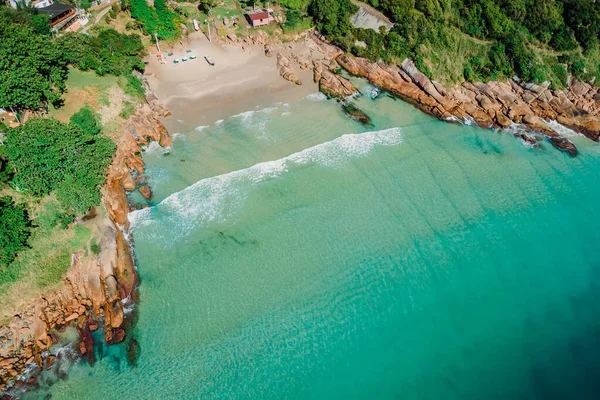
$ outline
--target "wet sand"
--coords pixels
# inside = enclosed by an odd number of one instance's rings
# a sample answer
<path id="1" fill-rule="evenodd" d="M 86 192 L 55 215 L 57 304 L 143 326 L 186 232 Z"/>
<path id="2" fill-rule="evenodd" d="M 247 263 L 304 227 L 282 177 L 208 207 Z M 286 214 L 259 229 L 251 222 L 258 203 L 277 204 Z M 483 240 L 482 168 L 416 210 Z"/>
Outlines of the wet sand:
<path id="1" fill-rule="evenodd" d="M 209 42 L 207 38 L 200 33 L 193 33 L 187 43 L 191 53 L 186 53 L 183 46 L 173 49 L 173 56 L 168 56 L 166 64 L 161 64 L 156 55 L 156 49 L 147 58 L 148 64 L 146 69 L 149 82 L 156 95 L 174 115 L 164 121 L 170 132 L 184 132 L 200 125 L 206 125 L 234 114 L 269 105 L 276 101 L 290 101 L 318 91 L 317 85 L 313 82 L 311 70 L 301 70 L 296 66 L 296 71 L 303 84 L 300 86 L 285 80 L 280 76 L 276 66 L 276 57 L 265 57 L 262 46 L 245 46 L 244 50 L 240 45 L 221 45 Z M 303 44 L 291 44 L 273 45 L 274 55 L 279 51 L 289 52 L 289 46 L 297 47 Z M 215 62 L 215 66 L 210 66 L 203 57 L 208 54 Z M 180 58 L 196 54 L 196 59 L 182 62 Z M 177 64 L 172 63 L 175 58 L 181 61 Z"/>

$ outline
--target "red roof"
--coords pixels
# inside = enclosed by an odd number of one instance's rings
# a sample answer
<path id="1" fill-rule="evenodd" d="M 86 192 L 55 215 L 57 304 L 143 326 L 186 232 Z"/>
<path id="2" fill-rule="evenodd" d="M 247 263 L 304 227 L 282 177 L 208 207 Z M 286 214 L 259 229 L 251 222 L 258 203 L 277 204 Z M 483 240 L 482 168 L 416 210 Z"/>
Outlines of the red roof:
<path id="1" fill-rule="evenodd" d="M 260 12 L 258 13 L 248 14 L 249 18 L 253 21 L 267 19 L 269 18 L 269 15 L 265 12 Z"/>

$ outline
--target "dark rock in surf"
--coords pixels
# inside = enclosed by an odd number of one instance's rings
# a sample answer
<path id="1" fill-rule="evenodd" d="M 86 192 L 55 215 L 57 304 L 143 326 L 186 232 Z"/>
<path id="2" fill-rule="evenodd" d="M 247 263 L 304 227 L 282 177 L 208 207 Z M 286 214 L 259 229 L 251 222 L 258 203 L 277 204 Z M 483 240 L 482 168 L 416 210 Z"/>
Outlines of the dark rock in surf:
<path id="1" fill-rule="evenodd" d="M 365 126 L 372 127 L 371 118 L 353 104 L 351 103 L 342 103 L 342 108 L 347 115 L 352 118 L 358 121 Z"/>

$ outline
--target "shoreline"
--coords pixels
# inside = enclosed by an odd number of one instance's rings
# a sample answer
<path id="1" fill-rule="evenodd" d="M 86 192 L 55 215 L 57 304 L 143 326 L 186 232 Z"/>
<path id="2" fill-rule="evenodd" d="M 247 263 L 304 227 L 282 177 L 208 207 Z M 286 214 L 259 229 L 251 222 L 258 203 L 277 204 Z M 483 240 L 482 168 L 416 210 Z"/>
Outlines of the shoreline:
<path id="1" fill-rule="evenodd" d="M 28 304 L 10 323 L 0 328 L 0 334 L 8 338 L 9 344 L 0 349 L 0 378 L 9 377 L 6 382 L 0 380 L 0 393 L 34 364 L 37 371 L 52 368 L 57 359 L 47 353 L 69 326 L 78 330 L 79 353 L 93 363 L 93 343 L 90 333 L 102 327 L 100 320 L 104 318 L 104 338 L 106 343 L 121 343 L 129 338 L 125 328 L 129 321 L 124 312 L 124 305 L 137 301 L 138 278 L 132 254 L 134 245 L 127 240 L 129 203 L 127 193 L 138 189 L 148 201 L 152 195 L 144 169 L 141 146 L 156 140 L 163 148 L 172 144 L 170 133 L 188 132 L 197 127 L 259 107 L 272 105 L 274 95 L 278 101 L 290 101 L 321 90 L 331 98 L 346 98 L 356 91 L 352 84 L 334 71 L 341 67 L 429 114 L 447 122 L 474 123 L 484 128 L 507 128 L 516 123 L 541 134 L 557 148 L 573 156 L 577 155 L 577 148 L 557 130 L 543 120 L 552 120 L 595 141 L 600 137 L 600 91 L 585 82 L 572 81 L 568 91 L 554 91 L 543 85 L 524 84 L 514 81 L 465 84 L 449 89 L 426 77 L 408 60 L 396 67 L 348 55 L 313 34 L 299 35 L 294 42 L 282 43 L 259 34 L 248 39 L 224 39 L 211 43 L 198 33 L 192 35 L 188 47 L 198 59 L 160 65 L 155 52 L 150 54 L 144 77 L 147 90 L 146 100 L 123 126 L 115 157 L 109 169 L 101 200 L 108 216 L 99 223 L 103 228 L 101 251 L 97 256 L 74 253 L 63 287 L 44 294 Z M 520 132 L 512 134 L 532 145 L 538 145 L 539 137 Z M 35 377 L 26 376 L 16 385 L 35 384 Z M 204 54 L 210 55 L 217 63 L 213 68 L 204 61 Z M 179 48 L 169 60 L 187 53 Z"/>
<path id="2" fill-rule="evenodd" d="M 173 56 L 167 56 L 167 64 L 160 64 L 154 47 L 147 57 L 147 66 L 144 75 L 157 98 L 173 113 L 173 117 L 163 122 L 170 132 L 187 132 L 199 126 L 206 125 L 229 116 L 253 109 L 258 105 L 266 107 L 272 104 L 272 97 L 286 101 L 290 101 L 318 91 L 318 86 L 313 82 L 311 70 L 300 70 L 296 73 L 303 85 L 292 85 L 281 77 L 274 58 L 265 56 L 264 45 L 243 42 L 235 43 L 219 41 L 211 43 L 202 35 L 198 33 L 191 35 L 184 48 L 192 51 L 188 53 L 180 46 L 173 50 Z M 283 44 L 279 43 L 273 45 L 278 53 L 289 54 L 303 44 L 295 43 Z M 191 54 L 197 55 L 196 59 L 174 64 L 173 60 Z M 209 55 L 215 62 L 215 66 L 209 66 L 203 55 Z"/>
<path id="3" fill-rule="evenodd" d="M 135 339 L 128 334 L 133 318 L 127 310 L 133 304 L 137 304 L 137 292 L 139 281 L 134 262 L 132 243 L 129 239 L 129 225 L 126 214 L 130 211 L 126 193 L 140 188 L 146 183 L 143 179 L 144 165 L 141 155 L 141 146 L 155 140 L 165 147 L 171 146 L 171 138 L 158 118 L 168 114 L 155 100 L 152 105 L 145 103 L 139 106 L 136 112 L 122 127 L 113 161 L 109 167 L 105 184 L 102 189 L 102 203 L 97 211 L 94 207 L 85 217 L 94 222 L 100 233 L 98 254 L 89 254 L 79 251 L 72 254 L 71 263 L 61 286 L 41 293 L 20 309 L 7 324 L 0 327 L 0 334 L 3 338 L 0 349 L 0 394 L 7 398 L 18 398 L 21 393 L 35 389 L 40 372 L 52 370 L 61 378 L 60 364 L 77 353 L 91 364 L 95 362 L 93 332 L 102 329 L 104 344 L 115 344 L 129 340 L 129 347 L 135 349 Z M 59 349 L 55 355 L 49 351 L 56 344 L 72 346 L 74 351 L 67 354 Z"/>

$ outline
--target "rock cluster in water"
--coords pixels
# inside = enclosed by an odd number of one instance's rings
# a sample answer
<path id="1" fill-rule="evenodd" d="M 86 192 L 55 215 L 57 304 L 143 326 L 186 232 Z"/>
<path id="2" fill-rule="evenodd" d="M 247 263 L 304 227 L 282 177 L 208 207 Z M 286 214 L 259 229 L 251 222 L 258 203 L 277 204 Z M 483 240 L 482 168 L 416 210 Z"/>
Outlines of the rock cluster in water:
<path id="1" fill-rule="evenodd" d="M 364 58 L 355 57 L 328 43 L 316 34 L 304 34 L 295 39 L 302 42 L 300 46 L 292 47 L 290 58 L 303 70 L 312 62 L 314 78 L 321 92 L 332 98 L 344 99 L 357 92 L 352 83 L 335 72 L 341 67 L 354 75 L 363 77 L 389 93 L 410 103 L 427 113 L 442 120 L 476 124 L 484 128 L 508 128 L 514 124 L 523 125 L 528 129 L 510 130 L 520 139 L 534 146 L 538 146 L 539 137 L 529 134 L 527 130 L 541 134 L 557 148 L 573 156 L 578 154 L 574 144 L 546 122 L 552 120 L 595 141 L 600 139 L 600 89 L 571 77 L 568 90 L 551 90 L 549 81 L 541 85 L 521 82 L 516 78 L 511 80 L 473 83 L 465 82 L 458 87 L 448 88 L 422 74 L 410 59 L 404 60 L 401 65 L 389 65 L 382 62 L 374 63 Z M 293 63 L 287 58 L 277 56 L 281 75 L 292 81 L 296 79 Z M 256 39 L 265 47 L 265 54 L 272 55 L 274 42 L 269 44 L 263 34 Z"/>
<path id="2" fill-rule="evenodd" d="M 407 58 L 400 66 L 392 66 L 346 55 L 341 55 L 335 59 L 340 65 L 353 74 L 367 78 L 371 82 L 436 117 L 443 120 L 455 120 L 466 123 L 473 121 L 478 125 L 485 128 L 499 127 L 505 129 L 514 123 L 526 125 L 533 131 L 543 134 L 556 147 L 574 156 L 578 153 L 573 143 L 551 128 L 544 120 L 555 120 L 566 127 L 582 134 L 597 142 L 600 134 L 600 95 L 599 90 L 584 82 L 572 80 L 569 90 L 551 90 L 548 83 L 541 85 L 519 82 L 515 79 L 503 82 L 477 83 L 473 84 L 466 82 L 456 88 L 449 90 L 440 84 L 431 80 L 417 69 L 413 62 Z M 535 143 L 535 138 L 518 133 L 520 139 Z"/>

